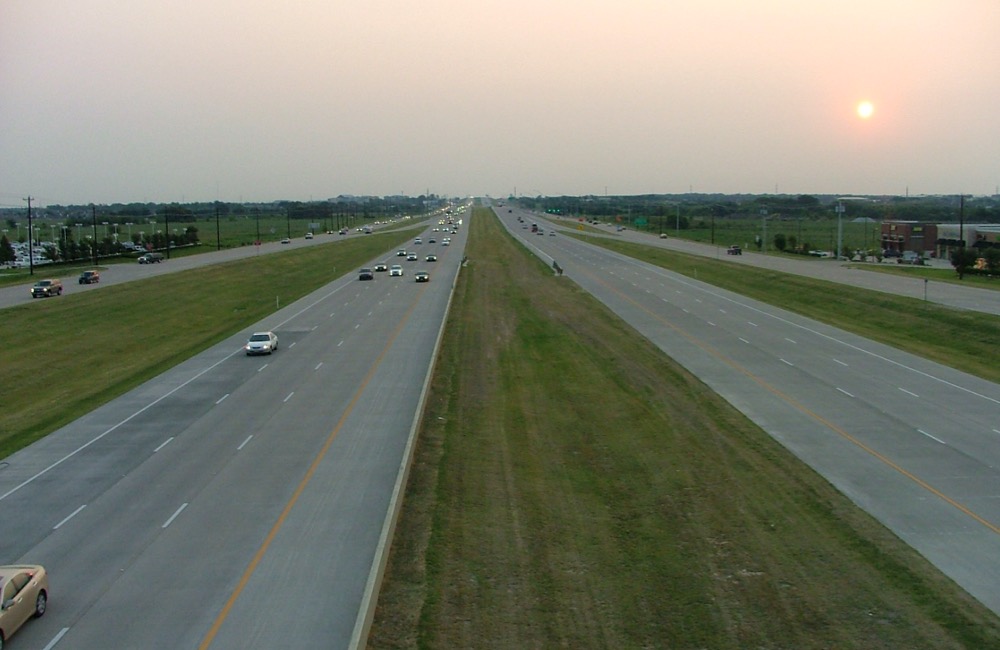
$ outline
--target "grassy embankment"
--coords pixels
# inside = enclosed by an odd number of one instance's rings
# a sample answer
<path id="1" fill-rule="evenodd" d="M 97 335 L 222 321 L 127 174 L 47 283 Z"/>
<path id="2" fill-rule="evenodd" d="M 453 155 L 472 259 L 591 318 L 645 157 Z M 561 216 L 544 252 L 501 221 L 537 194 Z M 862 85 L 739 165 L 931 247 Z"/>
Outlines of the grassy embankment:
<path id="1" fill-rule="evenodd" d="M 0 393 L 0 459 L 146 380 L 273 312 L 277 303 L 282 307 L 411 238 L 412 229 L 392 232 L 348 239 L 336 243 L 263 255 L 239 261 L 169 274 L 77 294 L 36 301 L 2 310 L 4 349 Z"/>
<path id="2" fill-rule="evenodd" d="M 586 241 L 606 248 L 788 310 L 995 382 L 1000 382 L 1000 367 L 996 362 L 996 348 L 1000 340 L 1000 316 L 946 308 L 935 303 L 774 271 L 750 267 L 712 258 L 703 257 L 602 237 L 586 237 Z"/>
<path id="3" fill-rule="evenodd" d="M 971 648 L 1000 647 L 999 620 L 750 422 L 568 280 L 557 277 L 505 235 L 487 211 L 470 221 L 469 263 L 459 281 L 370 642 L 372 648 Z"/>

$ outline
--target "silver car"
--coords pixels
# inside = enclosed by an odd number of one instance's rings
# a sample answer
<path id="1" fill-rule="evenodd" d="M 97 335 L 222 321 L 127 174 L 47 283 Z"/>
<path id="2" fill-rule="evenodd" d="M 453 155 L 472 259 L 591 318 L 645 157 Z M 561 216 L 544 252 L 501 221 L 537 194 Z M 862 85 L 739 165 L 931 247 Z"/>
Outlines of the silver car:
<path id="1" fill-rule="evenodd" d="M 253 333 L 244 347 L 247 355 L 267 354 L 271 354 L 278 349 L 278 337 L 271 331 Z"/>

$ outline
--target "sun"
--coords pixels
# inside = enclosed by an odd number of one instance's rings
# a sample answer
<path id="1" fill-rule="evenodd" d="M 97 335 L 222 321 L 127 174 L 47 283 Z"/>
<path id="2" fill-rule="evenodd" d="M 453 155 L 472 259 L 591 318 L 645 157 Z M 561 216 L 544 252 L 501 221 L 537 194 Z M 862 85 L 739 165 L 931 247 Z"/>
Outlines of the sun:
<path id="1" fill-rule="evenodd" d="M 869 101 L 865 100 L 860 102 L 857 106 L 857 113 L 859 117 L 863 119 L 867 119 L 871 117 L 874 112 L 874 108 L 873 104 Z"/>

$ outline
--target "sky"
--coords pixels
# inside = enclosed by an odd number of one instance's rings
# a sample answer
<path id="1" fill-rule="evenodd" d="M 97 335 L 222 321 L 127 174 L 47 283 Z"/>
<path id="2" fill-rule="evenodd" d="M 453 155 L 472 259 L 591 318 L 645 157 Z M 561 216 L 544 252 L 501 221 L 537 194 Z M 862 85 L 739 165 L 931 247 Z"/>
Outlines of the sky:
<path id="1" fill-rule="evenodd" d="M 0 4 L 0 207 L 61 204 L 152 202 L 315 200 L 342 195 L 624 195 L 653 193 L 852 194 L 995 194 L 1000 184 L 1000 0 L 649 0 L 174 0 L 3 0 Z M 867 100 L 874 108 L 869 118 L 858 116 L 858 103 Z"/>

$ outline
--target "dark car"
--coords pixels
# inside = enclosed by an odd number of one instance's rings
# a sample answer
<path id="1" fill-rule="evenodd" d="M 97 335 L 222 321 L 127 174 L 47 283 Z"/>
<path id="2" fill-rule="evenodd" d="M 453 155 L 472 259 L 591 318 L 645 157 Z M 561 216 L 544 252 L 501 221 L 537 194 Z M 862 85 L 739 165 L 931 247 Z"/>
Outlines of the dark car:
<path id="1" fill-rule="evenodd" d="M 48 297 L 61 295 L 63 288 L 60 279 L 44 279 L 37 282 L 31 287 L 30 291 L 32 298 Z"/>
<path id="2" fill-rule="evenodd" d="M 81 273 L 78 280 L 79 284 L 89 284 L 98 283 L 100 280 L 100 275 L 98 271 L 94 270 L 89 270 Z"/>
<path id="3" fill-rule="evenodd" d="M 359 280 L 374 280 L 374 273 L 371 268 L 364 267 L 359 270 Z"/>

